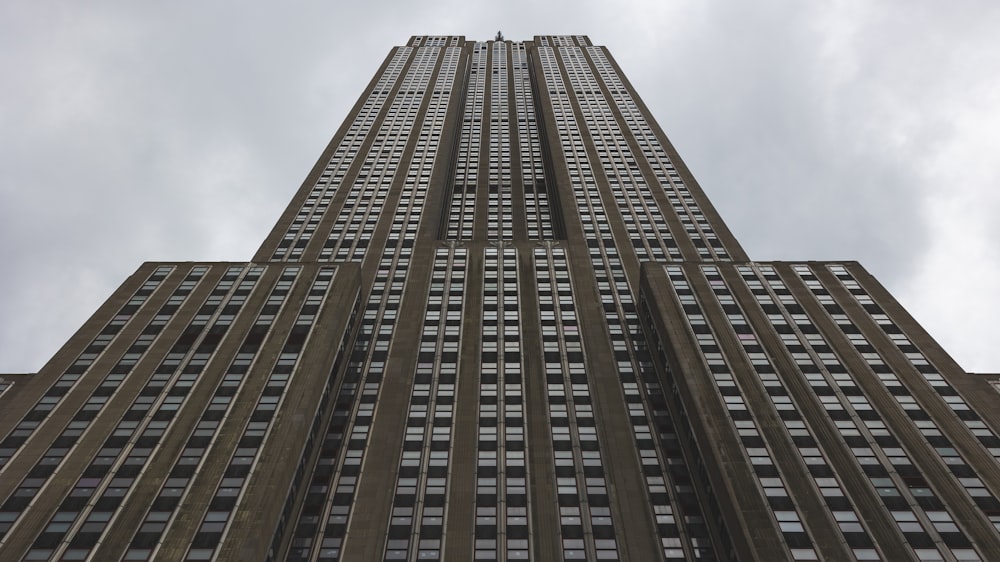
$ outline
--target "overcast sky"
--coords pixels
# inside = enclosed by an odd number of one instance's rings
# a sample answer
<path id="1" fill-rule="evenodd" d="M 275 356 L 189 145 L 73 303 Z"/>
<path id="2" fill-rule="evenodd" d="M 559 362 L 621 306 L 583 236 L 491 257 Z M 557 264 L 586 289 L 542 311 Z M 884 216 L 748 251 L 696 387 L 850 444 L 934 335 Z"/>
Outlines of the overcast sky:
<path id="1" fill-rule="evenodd" d="M 0 372 L 35 372 L 125 278 L 145 260 L 248 260 L 391 47 L 416 34 L 461 34 L 470 39 L 491 39 L 499 28 L 508 39 L 528 39 L 537 34 L 585 34 L 610 49 L 731 228 L 754 259 L 856 259 L 875 274 L 967 370 L 1000 372 L 996 325 L 1000 303 L 1000 2 L 985 1 L 724 1 L 408 2 L 287 2 L 265 6 L 255 2 L 187 1 L 162 2 L 33 0 L 0 5 Z"/>

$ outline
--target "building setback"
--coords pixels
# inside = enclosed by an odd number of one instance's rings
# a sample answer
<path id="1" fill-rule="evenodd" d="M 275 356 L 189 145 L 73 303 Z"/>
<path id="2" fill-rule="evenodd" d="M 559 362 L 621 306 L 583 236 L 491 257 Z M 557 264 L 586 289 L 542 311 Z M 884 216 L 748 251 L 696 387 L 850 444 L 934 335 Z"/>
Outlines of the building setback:
<path id="1" fill-rule="evenodd" d="M 529 42 L 498 38 L 473 42 L 459 36 L 419 36 L 392 50 L 250 263 L 144 263 L 37 374 L 0 376 L 0 560 L 634 560 L 995 560 L 1000 552 L 1000 414 L 995 376 L 966 374 L 857 262 L 752 262 L 736 241 L 606 49 L 581 36 L 537 36 Z"/>

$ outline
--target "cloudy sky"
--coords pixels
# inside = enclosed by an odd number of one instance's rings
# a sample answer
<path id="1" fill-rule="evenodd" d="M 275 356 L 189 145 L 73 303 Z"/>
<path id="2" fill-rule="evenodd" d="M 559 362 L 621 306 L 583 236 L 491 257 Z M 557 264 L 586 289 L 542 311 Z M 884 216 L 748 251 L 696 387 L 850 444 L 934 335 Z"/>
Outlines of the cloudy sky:
<path id="1" fill-rule="evenodd" d="M 417 34 L 462 34 L 471 39 L 489 39 L 501 28 L 508 39 L 528 39 L 537 34 L 585 34 L 610 49 L 736 235 L 755 259 L 857 259 L 879 278 L 968 371 L 1000 372 L 996 322 L 1000 313 L 1000 8 L 996 1 L 860 0 L 726 2 L 722 1 L 410 2 L 285 2 L 185 1 L 163 2 L 36 0 L 0 5 L 0 372 L 35 372 L 139 263 L 148 260 L 248 260 L 390 48 Z"/>

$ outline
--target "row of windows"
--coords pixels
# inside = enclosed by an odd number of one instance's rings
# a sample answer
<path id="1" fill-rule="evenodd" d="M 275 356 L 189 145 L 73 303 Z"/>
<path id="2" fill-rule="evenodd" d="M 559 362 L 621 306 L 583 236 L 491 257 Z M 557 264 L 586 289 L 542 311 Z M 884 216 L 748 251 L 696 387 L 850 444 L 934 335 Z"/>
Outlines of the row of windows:
<path id="1" fill-rule="evenodd" d="M 419 47 L 423 46 L 428 47 L 443 47 L 448 46 L 455 47 L 460 45 L 461 41 L 461 36 L 417 36 L 412 39 L 410 45 L 414 47 Z"/>
<path id="2" fill-rule="evenodd" d="M 512 202 L 510 132 L 508 92 L 508 51 L 506 42 L 494 42 L 493 46 L 490 109 L 490 129 L 487 222 L 487 237 L 491 240 L 509 240 L 513 238 L 513 211 Z"/>
<path id="3" fill-rule="evenodd" d="M 742 277 L 769 319 L 827 415 L 836 426 L 837 431 L 881 501 L 897 522 L 906 522 L 896 527 L 918 557 L 924 559 L 938 559 L 942 555 L 933 544 L 942 544 L 959 559 L 978 559 L 964 533 L 954 524 L 944 525 L 953 518 L 890 429 L 858 383 L 857 377 L 844 366 L 839 357 L 805 312 L 800 303 L 770 265 L 737 267 Z M 814 295 L 822 303 L 829 292 L 814 283 L 816 279 L 811 274 L 804 280 L 810 288 L 818 290 Z"/>
<path id="4" fill-rule="evenodd" d="M 31 437 L 76 384 L 93 363 L 112 342 L 140 308 L 160 286 L 174 268 L 173 266 L 161 266 L 156 268 L 136 291 L 52 385 L 7 436 L 0 443 L 0 469 L 6 465 L 12 457 Z M 133 345 L 139 344 L 144 351 L 177 309 L 180 304 L 172 302 L 165 305 L 145 329 L 140 337 Z M 208 269 L 199 266 L 192 269 L 170 297 L 182 299 L 188 295 Z M 122 366 L 112 370 L 118 371 L 135 364 L 141 351 L 137 349 L 130 349 L 121 359 Z M 5 521 L 9 516 L 2 515 L 4 508 L 0 507 L 0 539 L 10 527 Z M 116 378 L 123 378 L 128 371 L 114 372 Z"/>
<path id="5" fill-rule="evenodd" d="M 827 289 L 806 265 L 792 267 L 794 271 L 819 302 L 823 303 L 827 313 L 843 332 L 848 340 L 897 404 L 916 427 L 933 452 L 947 467 L 964 491 L 996 528 L 1000 522 L 1000 503 L 944 433 L 936 421 L 932 419 L 903 380 L 886 362 L 882 353 L 877 350 L 835 302 Z M 879 309 L 877 313 L 868 312 L 887 334 L 903 335 L 901 330 Z M 974 423 L 980 420 L 974 412 L 960 408 L 952 408 L 959 418 Z M 837 275 L 850 275 L 840 266 L 834 266 Z M 945 396 L 958 396 L 953 388 L 944 389 Z M 981 439 L 989 439 L 989 435 L 980 435 Z M 925 456 L 926 450 L 919 453 Z M 928 374 L 941 376 L 934 372 Z M 955 544 L 960 547 L 967 544 Z"/>
<path id="6" fill-rule="evenodd" d="M 340 188 L 347 173 L 369 133 L 376 117 L 382 109 L 391 91 L 413 50 L 409 48 L 398 48 L 344 136 L 314 187 L 310 191 L 285 235 L 273 254 L 272 259 L 278 260 L 301 256 L 304 247 L 315 231 L 328 208 L 336 191 Z M 305 242 L 300 243 L 299 238 L 305 234 Z"/>
<path id="7" fill-rule="evenodd" d="M 517 250 L 513 248 L 486 248 L 484 257 L 482 314 L 483 320 L 480 341 L 479 409 L 477 435 L 475 549 L 473 555 L 474 560 L 516 560 L 530 558 L 530 541 L 528 519 L 527 467 L 525 463 L 526 443 L 524 415 L 520 320 L 521 316 L 518 288 Z"/>
<path id="8" fill-rule="evenodd" d="M 607 57 L 603 48 L 588 46 L 584 47 L 601 79 L 608 89 L 612 99 L 657 179 L 689 237 L 693 240 L 700 259 L 730 260 L 730 255 L 708 221 L 699 205 L 681 179 L 679 174 L 667 155 L 665 150 Z"/>
<path id="9" fill-rule="evenodd" d="M 263 268 L 254 268 L 233 288 L 243 268 L 231 267 L 153 373 L 104 442 L 97 455 L 82 472 L 82 476 L 70 490 L 41 533 L 37 535 L 27 555 L 28 559 L 43 560 L 61 556 L 77 559 L 87 556 L 108 528 L 112 519 L 133 489 L 139 475 L 170 425 L 229 324 L 222 316 L 234 299 L 242 299 L 241 288 L 249 293 L 259 278 Z M 69 431 L 82 433 L 86 428 L 84 420 L 73 418 L 77 425 Z M 116 380 L 110 395 L 102 391 L 101 406 L 105 405 L 119 386 Z M 164 306 L 178 305 L 182 301 L 176 291 Z M 177 289 L 184 294 L 191 285 L 183 283 Z M 203 267 L 195 278 L 200 279 L 209 268 Z M 109 379 L 101 385 L 110 390 Z M 130 374 L 132 365 L 128 365 L 126 374 Z M 216 321 L 209 325 L 212 316 Z M 57 441 L 54 445 L 66 445 Z"/>
<path id="10" fill-rule="evenodd" d="M 459 366 L 458 352 L 461 341 L 467 258 L 465 248 L 438 248 L 436 252 L 421 332 L 418 356 L 407 414 L 407 421 L 392 507 L 392 516 L 387 532 L 385 560 L 411 560 L 411 551 L 420 560 L 439 560 L 441 556 L 453 426 L 454 398 Z"/>
<path id="11" fill-rule="evenodd" d="M 641 392 L 661 392 L 654 381 L 655 375 L 647 358 L 634 356 L 629 341 L 645 353 L 644 343 L 624 267 L 611 233 L 610 226 L 573 111 L 569 97 L 566 93 L 555 52 L 549 48 L 539 48 L 539 54 L 545 79 L 550 93 L 555 120 L 590 256 L 612 345 L 622 389 L 630 401 L 630 412 L 638 413 L 643 409 L 643 416 L 633 416 L 633 435 L 637 448 L 641 450 L 644 467 L 656 466 L 647 477 L 645 483 L 654 513 L 669 515 L 675 524 L 657 525 L 665 556 L 675 559 L 683 559 L 687 547 L 689 552 L 710 555 L 710 547 L 706 541 L 695 546 L 696 538 L 684 531 L 685 523 L 673 517 L 673 507 L 678 499 L 690 497 L 680 483 L 686 480 L 686 474 L 680 472 L 679 481 L 667 468 L 667 457 L 661 447 L 669 444 L 670 438 L 660 441 L 650 440 L 649 415 L 644 411 L 643 402 L 651 403 L 649 398 L 642 400 Z M 692 522 L 701 517 L 693 508 L 690 513 Z M 637 384 L 637 371 L 644 382 L 643 388 Z M 699 535 L 706 536 L 696 523 L 693 527 Z"/>
<path id="12" fill-rule="evenodd" d="M 209 502 L 208 508 L 187 552 L 185 561 L 212 560 L 228 529 L 234 513 L 259 457 L 260 453 L 289 384 L 296 371 L 296 367 L 310 334 L 320 307 L 327 297 L 335 271 L 332 267 L 319 270 L 295 319 L 290 331 L 242 432 L 238 439 L 236 447 Z M 286 275 L 299 272 L 286 270 Z"/>
<path id="13" fill-rule="evenodd" d="M 579 46 L 585 46 L 589 45 L 589 41 L 585 36 L 579 35 L 575 36 L 563 35 L 553 35 L 549 36 L 540 36 L 540 45 L 545 46 L 556 46 L 560 47 Z"/>
<path id="14" fill-rule="evenodd" d="M 682 268 L 678 266 L 665 266 L 672 289 L 684 312 L 685 318 L 696 340 L 700 352 L 706 363 L 720 397 L 742 445 L 742 452 L 752 468 L 758 484 L 773 512 L 776 526 L 780 531 L 793 560 L 817 560 L 818 556 L 812 545 L 812 538 L 803 524 L 799 509 L 788 493 L 785 478 L 778 469 L 769 446 L 764 440 L 754 412 L 750 412 L 744 390 L 738 385 L 728 361 L 722 353 L 715 334 L 706 321 L 704 312 Z"/>
<path id="15" fill-rule="evenodd" d="M 236 401 L 236 397 L 242 388 L 274 319 L 283 308 L 300 268 L 292 268 L 285 271 L 268 294 L 266 301 L 235 355 L 216 386 L 199 419 L 174 465 L 151 503 L 129 545 L 125 558 L 131 560 L 146 560 L 152 558 L 156 548 L 176 514 L 179 505 L 186 496 L 194 478 L 203 465 L 206 451 L 210 449 L 215 441 L 223 420 L 227 417 Z"/>
<path id="16" fill-rule="evenodd" d="M 450 240 L 467 240 L 473 237 L 476 195 L 480 162 L 481 141 L 484 110 L 488 50 L 486 42 L 477 42 L 473 47 L 470 62 L 469 72 L 470 78 L 466 84 L 465 102 L 455 167 L 455 176 L 449 212 L 446 238 Z"/>
<path id="17" fill-rule="evenodd" d="M 398 96 L 392 105 L 369 153 L 368 160 L 391 152 L 388 167 L 382 168 L 377 165 L 373 175 L 369 177 L 363 168 L 346 200 L 328 238 L 320 252 L 320 260 L 362 261 L 377 225 L 391 185 L 395 180 L 395 173 L 423 98 L 421 88 L 419 95 L 410 93 L 405 96 Z M 419 132 L 421 141 L 410 163 L 404 187 L 404 196 L 412 195 L 416 189 L 417 198 L 408 198 L 409 210 L 395 213 L 393 230 L 397 231 L 407 222 L 403 239 L 409 241 L 415 240 L 418 221 L 404 214 L 414 212 L 419 216 L 429 182 L 459 57 L 459 48 L 448 48 L 444 55 L 441 69 Z M 430 79 L 438 58 L 430 56 L 438 49 L 421 49 L 403 84 L 404 88 Z"/>
<path id="18" fill-rule="evenodd" d="M 753 372 L 767 396 L 775 414 L 781 419 L 785 432 L 808 471 L 816 488 L 836 521 L 846 543 L 851 549 L 854 557 L 861 560 L 877 560 L 881 558 L 872 541 L 868 531 L 860 522 L 858 515 L 811 428 L 802 414 L 799 406 L 789 392 L 761 344 L 755 331 L 743 312 L 716 266 L 702 266 L 701 270 L 709 284 L 719 304 L 723 308 L 748 361 L 753 365 Z M 787 494 L 784 490 L 778 491 L 764 487 L 765 496 Z"/>
<path id="19" fill-rule="evenodd" d="M 827 266 L 839 282 L 863 308 L 921 376 L 989 452 L 994 459 L 1000 460 L 1000 437 L 989 428 L 981 418 L 945 379 L 929 360 L 891 320 L 844 266 L 835 264 Z"/>
<path id="20" fill-rule="evenodd" d="M 163 306 L 117 362 L 101 380 L 56 439 L 48 446 L 40 459 L 0 506 L 0 538 L 4 537 L 19 519 L 30 503 L 59 467 L 73 446 L 78 442 L 108 401 L 115 393 L 179 307 L 208 270 L 200 266 L 192 269 L 175 289 Z M 47 414 L 59 404 L 66 392 L 82 375 L 64 373 L 4 441 L 10 447 L 5 449 L 5 456 L 9 458 L 18 452 L 24 444 L 36 431 L 44 418 L 38 419 L 38 412 Z M 160 267 L 143 285 L 125 306 L 136 306 L 140 299 L 144 302 L 166 277 L 173 267 Z M 132 316 L 120 314 L 100 332 L 88 347 L 96 357 L 98 348 L 102 351 L 123 327 L 118 321 Z"/>
<path id="21" fill-rule="evenodd" d="M 581 50 L 577 48 L 563 48 L 561 52 L 567 74 L 605 175 L 614 194 L 616 206 L 621 213 L 637 256 L 641 261 L 654 260 L 681 260 L 680 251 L 672 237 L 666 222 L 654 200 L 613 113 Z M 640 231 L 639 224 L 644 225 Z"/>
<path id="22" fill-rule="evenodd" d="M 793 322 L 788 322 L 794 315 L 788 310 L 802 311 L 799 304 L 770 265 L 757 266 L 767 280 L 767 289 L 752 266 L 739 266 L 738 271 L 760 305 L 827 415 L 836 426 L 837 431 L 885 506 L 893 513 L 911 513 L 925 523 L 925 527 L 918 530 L 909 524 L 903 536 L 917 551 L 923 543 L 940 540 L 931 529 L 929 514 L 936 514 L 944 507 L 894 436 L 890 434 L 885 423 L 819 331 L 804 314 L 795 313 Z M 957 531 L 944 539 L 949 546 L 956 547 L 967 545 L 967 539 Z M 922 549 L 923 555 L 941 555 L 934 549 Z"/>
<path id="23" fill-rule="evenodd" d="M 386 367 L 389 348 L 398 318 L 398 312 L 410 264 L 412 248 L 387 246 L 382 252 L 372 287 L 365 303 L 358 332 L 347 367 L 307 490 L 303 507 L 295 524 L 292 547 L 288 557 L 290 561 L 318 560 L 325 561 L 340 560 L 343 541 L 354 502 L 355 486 L 358 480 L 365 451 L 369 445 L 370 427 Z"/>
<path id="24" fill-rule="evenodd" d="M 445 52 L 440 70 L 419 133 L 421 140 L 414 148 L 398 203 L 395 211 L 386 242 L 387 247 L 395 247 L 401 244 L 405 247 L 412 247 L 419 226 L 432 172 L 434 167 L 441 136 L 444 118 L 448 110 L 452 90 L 461 53 L 459 48 L 448 48 Z"/>
<path id="25" fill-rule="evenodd" d="M 565 252 L 561 247 L 537 248 L 534 252 L 535 274 L 542 325 L 541 330 L 545 366 L 546 388 L 560 517 L 563 557 L 567 560 L 597 559 L 616 560 L 618 556 L 615 528 L 610 511 L 610 502 L 594 416 L 590 386 L 587 375 L 582 342 Z"/>
<path id="26" fill-rule="evenodd" d="M 512 156 L 508 80 L 512 75 L 518 130 L 518 147 L 527 233 L 530 239 L 551 239 L 553 234 L 547 194 L 545 190 L 541 152 L 526 53 L 523 43 L 494 42 L 491 59 L 487 41 L 474 44 L 471 58 L 465 108 L 458 146 L 452 193 L 445 235 L 447 239 L 471 239 L 474 235 L 476 202 L 480 176 L 484 175 L 488 203 L 484 219 L 487 239 L 513 239 L 513 215 Z M 484 126 L 488 127 L 489 151 L 481 161 L 481 138 Z M 489 81 L 489 96 L 488 119 L 485 106 L 487 78 Z"/>
<path id="27" fill-rule="evenodd" d="M 289 488 L 279 522 L 274 531 L 267 562 L 273 562 L 280 551 L 280 547 L 286 536 L 285 531 L 289 524 L 296 524 L 292 511 L 299 496 L 298 491 L 304 478 L 308 475 L 314 447 L 319 443 L 325 447 L 327 442 L 325 438 L 321 443 L 318 438 L 325 428 L 323 424 L 327 411 L 335 406 L 330 399 L 333 394 L 336 377 L 348 355 L 352 335 L 361 311 L 361 292 L 359 288 L 355 295 L 354 304 L 331 366 L 330 375 L 326 380 L 317 410 L 314 416 L 312 424 L 298 464 L 292 484 Z M 293 539 L 292 549 L 300 549 L 299 539 Z M 315 492 L 311 486 L 307 492 Z"/>
<path id="28" fill-rule="evenodd" d="M 523 185 L 525 217 L 528 238 L 534 240 L 551 240 L 554 234 L 545 181 L 538 127 L 535 113 L 528 59 L 524 43 L 514 42 L 511 47 L 515 108 L 517 120 L 521 175 Z"/>
<path id="29" fill-rule="evenodd" d="M 320 260 L 349 261 L 362 261 L 378 223 L 405 146 L 408 141 L 426 90 L 439 58 L 439 51 L 435 48 L 419 48 L 396 96 L 387 112 L 375 139 L 366 156 L 362 167 L 320 253 Z M 385 164 L 377 163 L 383 154 L 387 155 Z"/>
<path id="30" fill-rule="evenodd" d="M 669 440 L 661 435 L 664 450 L 681 456 L 682 439 L 687 443 L 691 466 L 696 468 L 701 479 L 700 488 L 708 491 L 700 500 L 693 497 L 692 475 L 685 466 L 682 474 L 672 470 L 671 476 L 679 487 L 680 510 L 687 528 L 692 535 L 689 546 L 696 548 L 709 541 L 706 522 L 699 512 L 690 513 L 689 506 L 697 506 L 703 501 L 714 521 L 722 549 L 731 559 L 734 555 L 731 538 L 727 531 L 717 496 L 711 486 L 707 486 L 709 465 L 702 458 L 698 443 L 695 438 L 688 410 L 693 406 L 681 398 L 678 378 L 674 376 L 668 362 L 668 354 L 665 343 L 669 340 L 662 335 L 654 319 L 645 294 L 640 294 L 640 307 L 644 324 L 648 331 L 649 336 L 648 361 L 658 359 L 665 388 L 660 392 L 649 392 L 650 403 L 662 432 L 668 432 Z M 681 560 L 693 558 L 715 558 L 715 553 L 706 545 L 692 555 L 686 557 L 682 547 L 686 545 L 680 539 L 667 551 L 667 539 L 663 539 L 667 557 L 672 560 Z M 669 408 L 673 409 L 677 420 L 675 429 Z M 670 523 L 677 523 L 677 517 L 672 517 Z M 692 496 L 685 498 L 684 491 Z M 675 461 L 671 460 L 671 469 Z M 647 389 L 651 386 L 647 381 Z"/>

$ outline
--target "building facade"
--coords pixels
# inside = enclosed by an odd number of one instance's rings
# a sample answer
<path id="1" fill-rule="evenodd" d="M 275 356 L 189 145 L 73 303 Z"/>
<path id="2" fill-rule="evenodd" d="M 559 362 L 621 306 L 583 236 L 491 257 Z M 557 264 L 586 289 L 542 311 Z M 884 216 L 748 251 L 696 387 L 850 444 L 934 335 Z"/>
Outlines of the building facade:
<path id="1" fill-rule="evenodd" d="M 854 262 L 753 262 L 736 241 L 606 49 L 581 36 L 538 36 L 529 41 L 469 41 L 459 36 L 419 36 L 392 50 L 250 263 L 147 263 L 140 267 L 36 375 L 4 375 L 0 384 L 0 559 L 7 560 L 839 560 L 991 560 L 1000 555 L 1000 410 L 994 376 L 966 374 L 862 267 Z"/>

